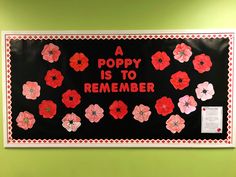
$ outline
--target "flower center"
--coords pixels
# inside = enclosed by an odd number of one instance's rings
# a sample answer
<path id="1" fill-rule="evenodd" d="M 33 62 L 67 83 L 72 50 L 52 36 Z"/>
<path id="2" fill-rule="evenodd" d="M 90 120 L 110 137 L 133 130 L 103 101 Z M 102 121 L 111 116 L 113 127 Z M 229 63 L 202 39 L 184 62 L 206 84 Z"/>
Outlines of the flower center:
<path id="1" fill-rule="evenodd" d="M 159 63 L 162 63 L 163 61 L 160 57 L 158 60 Z"/>
<path id="2" fill-rule="evenodd" d="M 185 102 L 185 106 L 188 107 L 189 106 L 189 102 Z"/>
<path id="3" fill-rule="evenodd" d="M 45 110 L 46 112 L 50 112 L 51 108 L 50 107 L 46 107 Z"/>
<path id="4" fill-rule="evenodd" d="M 181 56 L 183 56 L 185 54 L 184 51 L 180 51 L 179 54 Z"/>
<path id="5" fill-rule="evenodd" d="M 173 126 L 178 126 L 178 122 L 173 122 Z"/>
<path id="6" fill-rule="evenodd" d="M 70 95 L 69 100 L 72 101 L 73 99 L 72 95 L 71 97 Z"/>
<path id="7" fill-rule="evenodd" d="M 57 77 L 56 76 L 52 76 L 52 80 L 56 80 Z"/>
<path id="8" fill-rule="evenodd" d="M 83 61 L 79 60 L 77 62 L 79 65 L 83 63 L 81 62 Z"/>
<path id="9" fill-rule="evenodd" d="M 141 115 L 144 115 L 144 112 L 142 111 L 141 110 L 139 114 Z"/>
<path id="10" fill-rule="evenodd" d="M 30 88 L 29 92 L 32 93 L 33 93 L 34 89 L 32 88 Z"/>
<path id="11" fill-rule="evenodd" d="M 71 120 L 70 119 L 69 124 L 73 124 L 73 120 Z"/>
<path id="12" fill-rule="evenodd" d="M 53 51 L 52 50 L 48 52 L 50 54 L 48 55 L 53 55 Z"/>
<path id="13" fill-rule="evenodd" d="M 29 121 L 29 119 L 27 117 L 23 119 L 24 124 L 25 123 L 28 123 Z"/>
<path id="14" fill-rule="evenodd" d="M 202 61 L 200 61 L 200 65 L 204 65 L 204 62 Z"/>
<path id="15" fill-rule="evenodd" d="M 96 115 L 96 111 L 92 111 L 92 115 Z"/>
<path id="16" fill-rule="evenodd" d="M 179 77 L 178 82 L 182 83 L 184 81 L 182 80 L 184 79 L 180 78 Z"/>
<path id="17" fill-rule="evenodd" d="M 120 108 L 116 108 L 116 112 L 121 112 L 121 109 Z"/>
<path id="18" fill-rule="evenodd" d="M 203 89 L 202 93 L 206 94 L 207 92 L 207 90 L 205 89 Z"/>

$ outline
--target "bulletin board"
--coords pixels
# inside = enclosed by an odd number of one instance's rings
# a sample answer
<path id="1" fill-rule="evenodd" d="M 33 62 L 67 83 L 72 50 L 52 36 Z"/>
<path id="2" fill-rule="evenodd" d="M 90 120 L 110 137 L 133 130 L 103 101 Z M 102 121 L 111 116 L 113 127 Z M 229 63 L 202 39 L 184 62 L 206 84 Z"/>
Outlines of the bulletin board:
<path id="1" fill-rule="evenodd" d="M 2 33 L 2 79 L 5 147 L 213 147 L 234 147 L 233 99 L 234 95 L 233 81 L 235 36 L 234 31 L 125 31 L 37 31 L 25 32 L 19 31 L 11 32 L 7 31 Z"/>

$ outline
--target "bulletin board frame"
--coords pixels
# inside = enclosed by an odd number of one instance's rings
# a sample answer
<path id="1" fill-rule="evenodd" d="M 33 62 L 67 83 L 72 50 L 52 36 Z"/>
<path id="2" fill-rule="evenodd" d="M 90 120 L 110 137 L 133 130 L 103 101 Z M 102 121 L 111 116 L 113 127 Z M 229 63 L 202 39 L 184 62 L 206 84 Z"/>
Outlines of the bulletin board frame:
<path id="1" fill-rule="evenodd" d="M 152 147 L 175 148 L 235 148 L 235 129 L 234 110 L 235 90 L 234 86 L 235 80 L 234 72 L 235 64 L 234 60 L 235 58 L 235 30 L 157 30 L 110 30 L 106 31 L 2 31 L 2 93 L 4 144 L 5 148 L 32 147 L 32 148 L 39 147 L 108 147 Z M 139 40 L 143 39 L 160 40 L 185 39 L 209 39 L 213 40 L 218 39 L 228 39 L 228 67 L 227 104 L 227 117 L 223 117 L 227 120 L 227 135 L 225 139 L 206 139 L 202 138 L 198 139 L 191 138 L 193 139 L 184 138 L 178 139 L 170 138 L 172 139 L 138 138 L 92 138 L 88 139 L 84 138 L 83 139 L 69 138 L 35 138 L 31 139 L 23 138 L 15 139 L 13 136 L 14 130 L 13 126 L 16 117 L 12 117 L 12 83 L 11 76 L 12 72 L 11 61 L 12 51 L 11 40 L 28 40 L 32 41 L 36 40 L 40 41 L 45 40 L 92 40 Z"/>

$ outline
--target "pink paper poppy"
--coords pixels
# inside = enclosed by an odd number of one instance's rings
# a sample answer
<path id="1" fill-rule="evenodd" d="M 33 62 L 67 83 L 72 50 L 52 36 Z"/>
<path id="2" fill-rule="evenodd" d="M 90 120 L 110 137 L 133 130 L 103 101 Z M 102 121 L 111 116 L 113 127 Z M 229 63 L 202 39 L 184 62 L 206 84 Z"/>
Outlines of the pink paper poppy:
<path id="1" fill-rule="evenodd" d="M 211 67 L 212 67 L 212 63 L 210 57 L 208 55 L 203 54 L 195 56 L 194 60 L 193 61 L 194 69 L 200 73 L 204 73 L 205 72 L 210 71 Z"/>
<path id="2" fill-rule="evenodd" d="M 66 114 L 62 120 L 62 126 L 69 132 L 75 132 L 81 125 L 81 121 L 80 116 L 79 118 L 76 114 L 72 113 L 70 114 Z"/>
<path id="3" fill-rule="evenodd" d="M 148 121 L 149 118 L 151 114 L 150 108 L 149 107 L 142 104 L 138 105 L 140 106 L 135 106 L 135 107 L 132 113 L 134 115 L 134 119 L 142 123 L 142 122 L 147 121 Z"/>
<path id="4" fill-rule="evenodd" d="M 175 59 L 182 63 L 184 62 L 188 62 L 192 54 L 191 47 L 186 45 L 187 44 L 182 43 L 180 44 L 178 44 L 174 50 L 173 52 L 174 56 Z"/>
<path id="5" fill-rule="evenodd" d="M 94 121 L 95 123 L 99 122 L 102 117 L 103 119 L 104 114 L 104 110 L 97 104 L 91 104 L 85 111 L 85 116 L 89 121 L 93 123 Z"/>
<path id="6" fill-rule="evenodd" d="M 34 115 L 28 112 L 29 111 L 23 111 L 25 112 L 20 112 L 16 119 L 17 125 L 19 127 L 25 130 L 31 129 L 33 126 L 35 122 L 35 120 Z"/>
<path id="7" fill-rule="evenodd" d="M 35 99 L 40 96 L 40 91 L 41 87 L 39 86 L 37 82 L 34 82 L 28 81 L 24 84 L 23 85 L 22 89 L 23 88 L 22 94 L 26 97 L 26 99 L 36 100 Z"/>
<path id="8" fill-rule="evenodd" d="M 176 132 L 180 133 L 185 126 L 185 120 L 178 115 L 171 115 L 169 119 L 166 122 L 166 128 L 173 133 L 177 133 Z"/>
<path id="9" fill-rule="evenodd" d="M 168 55 L 167 56 L 166 52 L 163 52 L 160 51 L 156 52 L 156 53 L 152 55 L 151 60 L 152 58 L 152 64 L 156 70 L 161 70 L 161 71 L 163 70 L 170 65 L 170 59 Z"/>
<path id="10" fill-rule="evenodd" d="M 211 99 L 212 99 L 212 98 L 215 93 L 214 89 L 212 84 L 206 81 L 207 82 L 205 82 L 198 84 L 196 89 L 195 90 L 196 94 L 198 99 L 202 99 L 200 100 L 205 101 Z"/>
<path id="11" fill-rule="evenodd" d="M 178 106 L 179 107 L 181 112 L 186 114 L 190 114 L 192 112 L 196 110 L 197 103 L 194 98 L 193 96 L 186 95 L 184 96 L 179 99 Z"/>
<path id="12" fill-rule="evenodd" d="M 51 43 L 47 44 L 46 44 L 43 49 L 41 53 L 43 57 L 43 59 L 51 63 L 58 61 L 59 57 L 61 53 L 58 46 L 55 45 Z"/>

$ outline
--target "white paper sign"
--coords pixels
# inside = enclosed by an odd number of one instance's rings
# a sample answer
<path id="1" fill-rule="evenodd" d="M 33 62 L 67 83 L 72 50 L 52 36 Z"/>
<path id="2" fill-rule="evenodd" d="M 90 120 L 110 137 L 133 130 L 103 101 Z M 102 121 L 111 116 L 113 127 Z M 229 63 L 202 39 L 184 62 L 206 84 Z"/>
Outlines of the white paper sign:
<path id="1" fill-rule="evenodd" d="M 202 114 L 201 121 L 201 133 L 222 133 L 223 115 L 223 108 L 219 106 L 203 106 L 201 109 L 202 112 L 200 113 Z"/>

